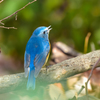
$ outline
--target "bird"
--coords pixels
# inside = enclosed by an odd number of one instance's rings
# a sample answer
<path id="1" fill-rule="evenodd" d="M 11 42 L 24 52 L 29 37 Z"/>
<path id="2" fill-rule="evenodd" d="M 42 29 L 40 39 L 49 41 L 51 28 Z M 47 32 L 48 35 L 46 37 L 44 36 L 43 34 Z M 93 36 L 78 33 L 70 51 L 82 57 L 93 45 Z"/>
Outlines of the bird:
<path id="1" fill-rule="evenodd" d="M 35 82 L 38 75 L 42 67 L 46 65 L 44 64 L 46 64 L 49 57 L 50 51 L 50 46 L 49 37 L 49 33 L 52 28 L 51 29 L 51 24 L 49 27 L 41 26 L 35 29 L 26 45 L 25 53 L 24 54 L 24 67 L 25 75 L 26 79 L 28 76 L 27 89 L 28 91 L 30 88 L 34 90 L 35 88 Z"/>

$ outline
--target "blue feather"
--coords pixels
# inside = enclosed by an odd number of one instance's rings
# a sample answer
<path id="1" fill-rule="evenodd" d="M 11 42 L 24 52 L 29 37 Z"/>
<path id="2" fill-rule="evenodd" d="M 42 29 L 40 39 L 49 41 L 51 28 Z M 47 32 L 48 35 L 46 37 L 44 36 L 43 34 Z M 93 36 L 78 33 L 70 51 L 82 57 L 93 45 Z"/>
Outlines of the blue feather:
<path id="1" fill-rule="evenodd" d="M 28 76 L 27 89 L 32 88 L 34 91 L 35 87 L 35 79 L 38 75 L 41 69 L 41 68 L 44 64 L 47 58 L 47 56 L 50 50 L 50 48 L 48 36 L 49 32 L 51 29 L 48 29 L 51 27 L 40 27 L 38 28 L 34 31 L 27 44 L 26 47 L 24 58 L 24 63 L 25 77 L 26 77 Z M 29 76 L 27 75 L 29 74 Z"/>
<path id="2" fill-rule="evenodd" d="M 34 91 L 35 88 L 35 79 L 34 74 L 35 70 L 33 69 L 34 70 L 30 69 L 28 80 L 27 85 L 27 90 L 31 87 Z"/>

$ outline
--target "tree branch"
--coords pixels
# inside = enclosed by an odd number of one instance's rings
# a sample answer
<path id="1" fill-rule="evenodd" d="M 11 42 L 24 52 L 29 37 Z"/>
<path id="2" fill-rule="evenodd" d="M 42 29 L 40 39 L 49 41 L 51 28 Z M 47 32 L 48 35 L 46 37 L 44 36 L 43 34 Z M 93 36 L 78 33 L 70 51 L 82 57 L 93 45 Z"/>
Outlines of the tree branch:
<path id="1" fill-rule="evenodd" d="M 0 0 L 0 3 L 4 2 L 2 1 L 4 0 Z"/>
<path id="2" fill-rule="evenodd" d="M 41 71 L 38 76 L 36 80 L 36 85 L 40 83 L 40 86 L 44 81 L 48 84 L 56 82 L 63 80 L 68 77 L 84 72 L 90 70 L 88 69 L 92 69 L 92 68 L 97 61 L 100 57 L 100 50 L 95 51 L 91 52 L 90 53 L 79 56 L 68 60 L 66 60 L 60 63 L 54 65 L 50 67 L 47 71 L 47 72 L 46 74 L 46 69 L 44 68 L 41 69 Z M 2 77 L 0 77 L 0 93 L 10 92 L 17 89 L 22 89 L 22 88 L 26 89 L 26 87 L 27 79 L 25 79 L 24 74 L 25 73 L 18 73 L 20 74 L 6 75 Z M 100 62 L 95 66 L 98 67 L 100 66 Z"/>
<path id="3" fill-rule="evenodd" d="M 97 65 L 100 61 L 100 58 L 99 58 L 92 68 L 90 74 L 86 83 L 85 84 L 85 88 L 86 92 L 87 100 L 89 100 L 88 95 L 88 89 L 87 85 L 91 77 L 92 77 L 93 71 Z"/>
<path id="4" fill-rule="evenodd" d="M 0 26 L 0 28 L 11 29 L 16 29 L 18 28 L 12 27 L 10 27 Z"/>
<path id="5" fill-rule="evenodd" d="M 13 16 L 14 14 L 15 16 L 15 20 L 17 20 L 17 13 L 28 6 L 29 5 L 36 1 L 37 0 L 34 0 L 30 2 L 23 7 L 18 10 L 12 14 L 0 20 L 0 24 L 5 25 L 3 24 L 5 23 L 1 22 Z M 16 29 L 17 28 L 11 27 L 0 26 L 0 28 L 12 29 Z M 3 1 L 4 0 L 1 0 L 0 3 Z"/>

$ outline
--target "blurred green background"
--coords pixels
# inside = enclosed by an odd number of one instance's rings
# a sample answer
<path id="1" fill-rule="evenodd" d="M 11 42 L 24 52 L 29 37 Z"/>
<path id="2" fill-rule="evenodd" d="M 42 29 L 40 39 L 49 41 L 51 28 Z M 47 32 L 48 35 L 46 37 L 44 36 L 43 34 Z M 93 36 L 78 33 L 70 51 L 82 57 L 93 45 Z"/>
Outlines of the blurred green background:
<path id="1" fill-rule="evenodd" d="M 100 47 L 100 0 L 54 0 L 37 0 L 37 1 L 28 6 L 24 9 L 19 12 L 18 13 L 18 18 L 16 22 L 15 17 L 16 16 L 13 16 L 10 18 L 2 22 L 6 23 L 5 24 L 5 26 L 13 26 L 17 28 L 17 30 L 13 29 L 6 29 L 0 28 L 0 47 L 3 54 L 8 56 L 12 58 L 16 62 L 18 61 L 23 65 L 24 55 L 25 48 L 26 44 L 30 37 L 32 33 L 37 27 L 42 26 L 47 26 L 51 25 L 52 26 L 52 30 L 50 33 L 50 38 L 51 44 L 54 42 L 59 41 L 63 42 L 68 45 L 76 49 L 77 51 L 82 52 L 84 51 L 84 41 L 86 36 L 88 32 L 91 32 L 91 36 L 89 42 L 88 52 L 91 51 L 91 43 L 94 43 L 95 45 L 95 49 L 99 49 Z M 5 17 L 10 15 L 14 12 L 21 8 L 25 5 L 32 0 L 4 0 L 0 5 L 0 19 L 2 19 Z M 21 66 L 20 66 L 22 69 L 23 71 L 23 66 Z"/>
<path id="2" fill-rule="evenodd" d="M 16 21 L 14 16 L 4 21 L 6 27 L 16 27 L 17 29 L 18 30 L 12 29 L 6 29 L 0 28 L 0 46 L 1 50 L 0 57 L 0 75 L 22 72 L 24 71 L 23 62 L 24 64 L 24 55 L 26 44 L 30 37 L 32 33 L 37 27 L 42 26 L 47 26 L 51 25 L 52 29 L 50 33 L 50 39 L 51 45 L 55 42 L 60 41 L 80 52 L 84 53 L 84 41 L 86 36 L 89 31 L 91 34 L 89 41 L 88 52 L 92 51 L 91 50 L 91 43 L 95 43 L 94 44 L 96 50 L 100 48 L 100 0 L 37 0 L 37 1 L 31 4 L 24 9 L 17 13 L 18 17 Z M 0 19 L 2 19 L 10 15 L 25 5 L 32 0 L 4 0 L 0 5 Z M 14 92 L 16 93 L 10 92 L 12 93 L 4 94 L 0 95 L 0 97 L 4 100 L 32 100 L 34 99 L 28 96 L 26 96 L 30 94 L 23 94 L 24 91 L 20 92 Z M 39 96 L 38 93 L 34 100 L 41 100 L 41 98 L 39 99 L 35 99 Z M 43 90 L 39 90 L 41 95 L 44 93 Z M 34 92 L 31 92 L 32 97 L 33 96 Z"/>

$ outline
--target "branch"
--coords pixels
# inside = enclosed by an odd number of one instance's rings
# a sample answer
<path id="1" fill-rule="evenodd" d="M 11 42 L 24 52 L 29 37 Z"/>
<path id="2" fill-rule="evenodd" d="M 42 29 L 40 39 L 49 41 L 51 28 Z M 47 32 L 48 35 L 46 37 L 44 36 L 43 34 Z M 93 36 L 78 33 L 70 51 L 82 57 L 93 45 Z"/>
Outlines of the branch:
<path id="1" fill-rule="evenodd" d="M 90 52 L 90 53 L 79 56 L 68 60 L 66 60 L 60 63 L 54 65 L 50 67 L 47 71 L 47 72 L 46 74 L 46 69 L 44 68 L 41 69 L 41 71 L 38 76 L 36 80 L 36 85 L 39 84 L 40 84 L 40 86 L 46 82 L 48 83 L 46 84 L 48 84 L 60 81 L 66 79 L 68 77 L 84 72 L 90 70 L 88 69 L 92 69 L 92 68 L 97 61 L 100 57 L 100 50 L 98 50 L 96 51 Z M 2 77 L 0 77 L 0 93 L 10 92 L 14 90 L 21 89 L 26 89 L 27 79 L 25 79 L 24 74 L 25 73 L 18 73 L 20 74 L 6 75 Z M 97 65 L 96 63 L 96 67 L 99 67 L 100 65 L 100 61 Z"/>
<path id="2" fill-rule="evenodd" d="M 34 1 L 30 2 L 23 7 L 12 14 L 0 20 L 0 24 L 4 25 L 5 24 L 1 21 L 3 21 L 13 16 L 14 14 L 15 16 L 15 20 L 17 20 L 17 13 L 28 6 L 29 5 L 36 1 L 37 0 L 32 0 Z M 0 26 L 0 27 L 1 28 L 6 28 L 5 27 Z M 8 27 L 7 26 L 6 29 L 11 29 Z M 0 1 L 1 3 L 3 0 Z M 13 29 L 15 29 L 14 27 Z"/>
<path id="3" fill-rule="evenodd" d="M 88 52 L 87 51 L 89 40 L 89 39 L 91 35 L 90 31 L 85 38 L 84 49 L 84 53 Z"/>
<path id="4" fill-rule="evenodd" d="M 0 0 L 0 3 L 4 2 L 2 1 L 4 0 Z"/>
<path id="5" fill-rule="evenodd" d="M 0 26 L 0 28 L 11 29 L 16 29 L 18 28 L 12 27 L 10 27 Z"/>
<path id="6" fill-rule="evenodd" d="M 85 84 L 86 95 L 88 100 L 89 100 L 88 95 L 88 89 L 87 85 L 89 81 L 92 76 L 93 71 L 97 65 L 100 61 L 100 58 L 99 58 L 92 68 L 90 74 L 86 83 Z"/>

